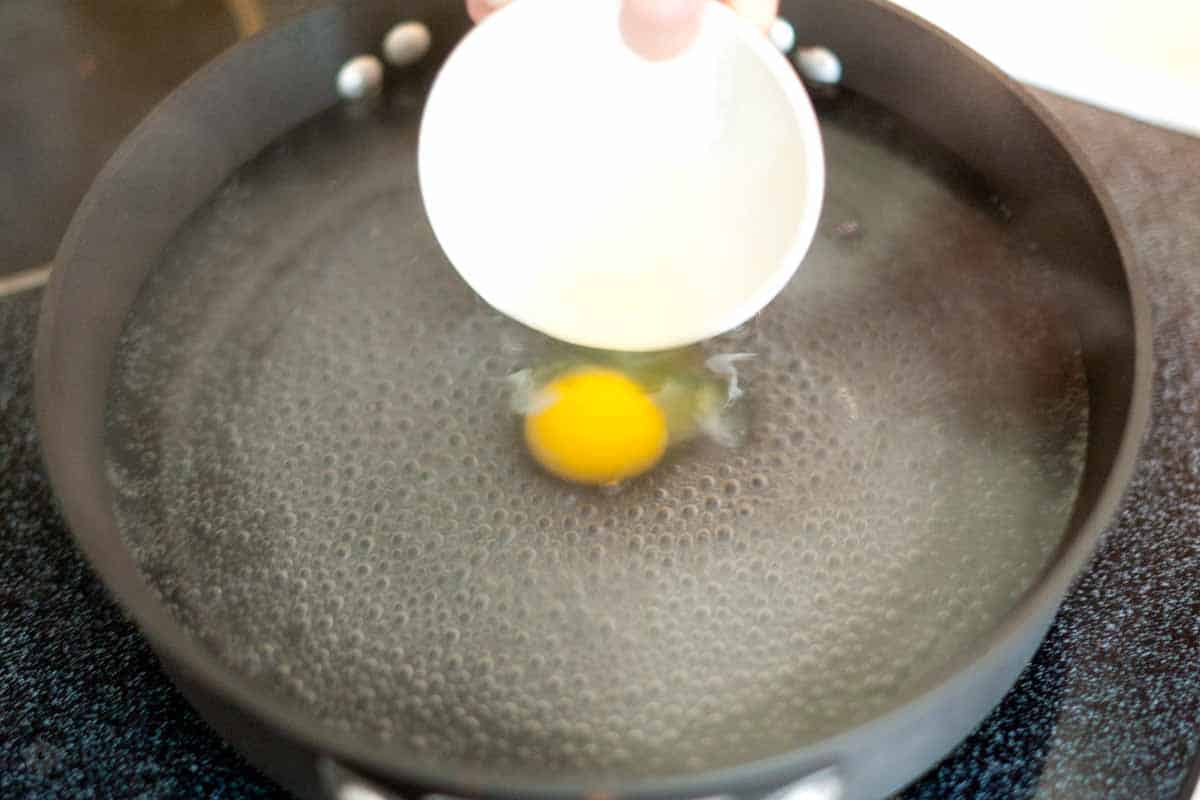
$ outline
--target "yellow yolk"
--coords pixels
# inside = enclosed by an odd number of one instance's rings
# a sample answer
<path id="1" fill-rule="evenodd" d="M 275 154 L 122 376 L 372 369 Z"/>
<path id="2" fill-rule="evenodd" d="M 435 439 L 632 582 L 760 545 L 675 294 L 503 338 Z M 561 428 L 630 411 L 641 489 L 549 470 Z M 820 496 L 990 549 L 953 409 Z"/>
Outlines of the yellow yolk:
<path id="1" fill-rule="evenodd" d="M 665 415 L 641 386 L 618 371 L 600 368 L 582 368 L 550 381 L 541 391 L 544 400 L 540 409 L 528 414 L 525 421 L 525 437 L 530 452 L 545 469 L 562 478 L 583 484 L 607 485 L 640 475 L 656 465 L 666 450 L 668 433 Z"/>

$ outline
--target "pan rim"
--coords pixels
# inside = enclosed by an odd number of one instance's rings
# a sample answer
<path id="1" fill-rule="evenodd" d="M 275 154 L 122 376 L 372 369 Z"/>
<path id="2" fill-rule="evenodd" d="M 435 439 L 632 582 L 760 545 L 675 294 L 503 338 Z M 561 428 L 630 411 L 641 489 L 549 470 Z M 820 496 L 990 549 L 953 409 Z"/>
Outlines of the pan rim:
<path id="1" fill-rule="evenodd" d="M 1151 311 L 1144 277 L 1110 197 L 1070 136 L 1030 93 L 964 46 L 928 23 L 881 0 L 860 1 L 938 37 L 1004 88 L 1064 147 L 1070 167 L 1080 173 L 1099 205 L 1122 262 L 1132 317 L 1134 374 L 1120 443 L 1094 506 L 1079 525 L 1075 536 L 1038 575 L 1036 581 L 989 636 L 932 672 L 907 702 L 831 738 L 776 756 L 731 767 L 673 777 L 642 779 L 618 786 L 572 780 L 524 783 L 497 778 L 497 772 L 457 767 L 453 778 L 401 756 L 404 751 L 350 736 L 319 723 L 298 706 L 260 693 L 251 681 L 234 673 L 196 643 L 156 600 L 136 570 L 108 552 L 116 528 L 68 493 L 58 495 L 73 535 L 104 584 L 133 619 L 155 650 L 188 678 L 258 717 L 307 749 L 384 776 L 465 795 L 514 798 L 551 798 L 594 794 L 598 788 L 625 798 L 661 798 L 734 792 L 748 784 L 785 783 L 840 761 L 842 754 L 856 751 L 858 742 L 895 730 L 904 730 L 947 692 L 960 689 L 973 672 L 1003 659 L 1032 625 L 1049 626 L 1051 614 L 1092 553 L 1113 519 L 1135 471 L 1139 449 L 1149 429 L 1154 366 Z M 36 384 L 38 427 L 45 442 L 56 424 L 44 401 L 53 391 L 45 366 L 54 317 L 55 298 L 63 290 L 84 235 L 82 220 L 95 210 L 101 185 L 116 178 L 140 139 L 154 135 L 160 115 L 229 64 L 238 51 L 277 36 L 287 36 L 291 26 L 302 24 L 318 11 L 308 13 L 231 48 L 198 71 L 149 114 L 112 157 L 81 204 L 60 247 L 58 265 L 44 294 L 38 329 Z M 55 487 L 71 485 L 70 474 L 78 465 L 44 448 L 44 458 Z"/>

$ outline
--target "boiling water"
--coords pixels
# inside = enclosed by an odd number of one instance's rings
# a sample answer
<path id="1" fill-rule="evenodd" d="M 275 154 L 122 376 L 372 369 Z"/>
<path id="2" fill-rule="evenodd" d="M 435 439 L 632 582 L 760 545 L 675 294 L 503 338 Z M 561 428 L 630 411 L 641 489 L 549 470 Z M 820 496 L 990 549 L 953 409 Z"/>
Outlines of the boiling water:
<path id="1" fill-rule="evenodd" d="M 755 322 L 707 346 L 714 352 L 756 352 L 743 371 L 751 422 L 747 444 L 735 451 L 697 443 L 614 496 L 571 486 L 540 473 L 525 452 L 504 394 L 504 376 L 536 361 L 545 342 L 480 305 L 442 258 L 416 202 L 412 125 L 326 119 L 307 127 L 245 169 L 181 233 L 140 299 L 123 336 L 109 418 L 110 466 L 123 532 L 147 578 L 182 624 L 230 668 L 333 725 L 431 760 L 551 777 L 674 774 L 780 753 L 850 727 L 897 705 L 994 627 L 1035 579 L 1060 541 L 1077 490 L 1085 444 L 1087 397 L 1076 340 L 1048 301 L 1036 253 L 1010 237 L 1000 215 L 948 181 L 953 169 L 914 162 L 894 140 L 880 144 L 874 116 L 826 119 L 831 194 L 820 237 L 796 280 Z"/>

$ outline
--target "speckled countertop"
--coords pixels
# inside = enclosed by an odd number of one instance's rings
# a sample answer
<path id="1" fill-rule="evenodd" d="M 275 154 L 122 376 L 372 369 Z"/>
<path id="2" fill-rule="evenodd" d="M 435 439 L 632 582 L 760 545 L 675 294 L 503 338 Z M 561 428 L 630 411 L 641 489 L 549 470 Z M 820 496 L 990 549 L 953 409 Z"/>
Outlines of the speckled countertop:
<path id="1" fill-rule="evenodd" d="M 1120 210 L 1151 284 L 1156 328 L 1157 365 L 1154 426 L 1119 519 L 1088 572 L 1076 584 L 1044 646 L 1005 701 L 957 751 L 903 794 L 907 798 L 1177 798 L 1189 794 L 1200 731 L 1200 142 L 1047 95 L 1041 95 L 1097 166 Z M 0 633 L 0 798 L 131 797 L 281 797 L 284 793 L 243 763 L 205 727 L 169 683 L 136 631 L 122 618 L 78 555 L 57 513 L 39 459 L 32 412 L 30 357 L 39 292 L 0 299 Z"/>

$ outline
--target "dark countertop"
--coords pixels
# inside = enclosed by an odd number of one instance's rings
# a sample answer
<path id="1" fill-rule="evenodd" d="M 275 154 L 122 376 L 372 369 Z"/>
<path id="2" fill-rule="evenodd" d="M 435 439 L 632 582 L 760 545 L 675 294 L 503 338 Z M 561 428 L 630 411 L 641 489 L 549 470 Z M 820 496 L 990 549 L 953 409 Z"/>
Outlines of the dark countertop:
<path id="1" fill-rule="evenodd" d="M 909 798 L 1179 798 L 1187 790 L 1200 732 L 1200 142 L 1045 94 L 1043 98 L 1092 160 L 1116 202 L 1152 287 L 1157 349 L 1155 420 L 1122 513 L 1090 568 L 1075 586 L 1040 652 L 1003 703 L 958 750 L 903 795 Z M 39 292 L 0 299 L 0 564 L 0 786 L 0 797 L 281 797 L 283 793 L 247 766 L 205 727 L 169 683 L 141 638 L 116 610 L 78 555 L 57 513 L 40 463 L 31 409 L 30 353 Z"/>
<path id="2" fill-rule="evenodd" d="M 215 737 L 174 689 L 135 628 L 125 620 L 77 552 L 67 530 L 54 509 L 48 482 L 41 464 L 32 411 L 31 352 L 40 291 L 0 299 L 0 559 L 0 798 L 283 798 L 288 796 L 256 773 Z"/>

